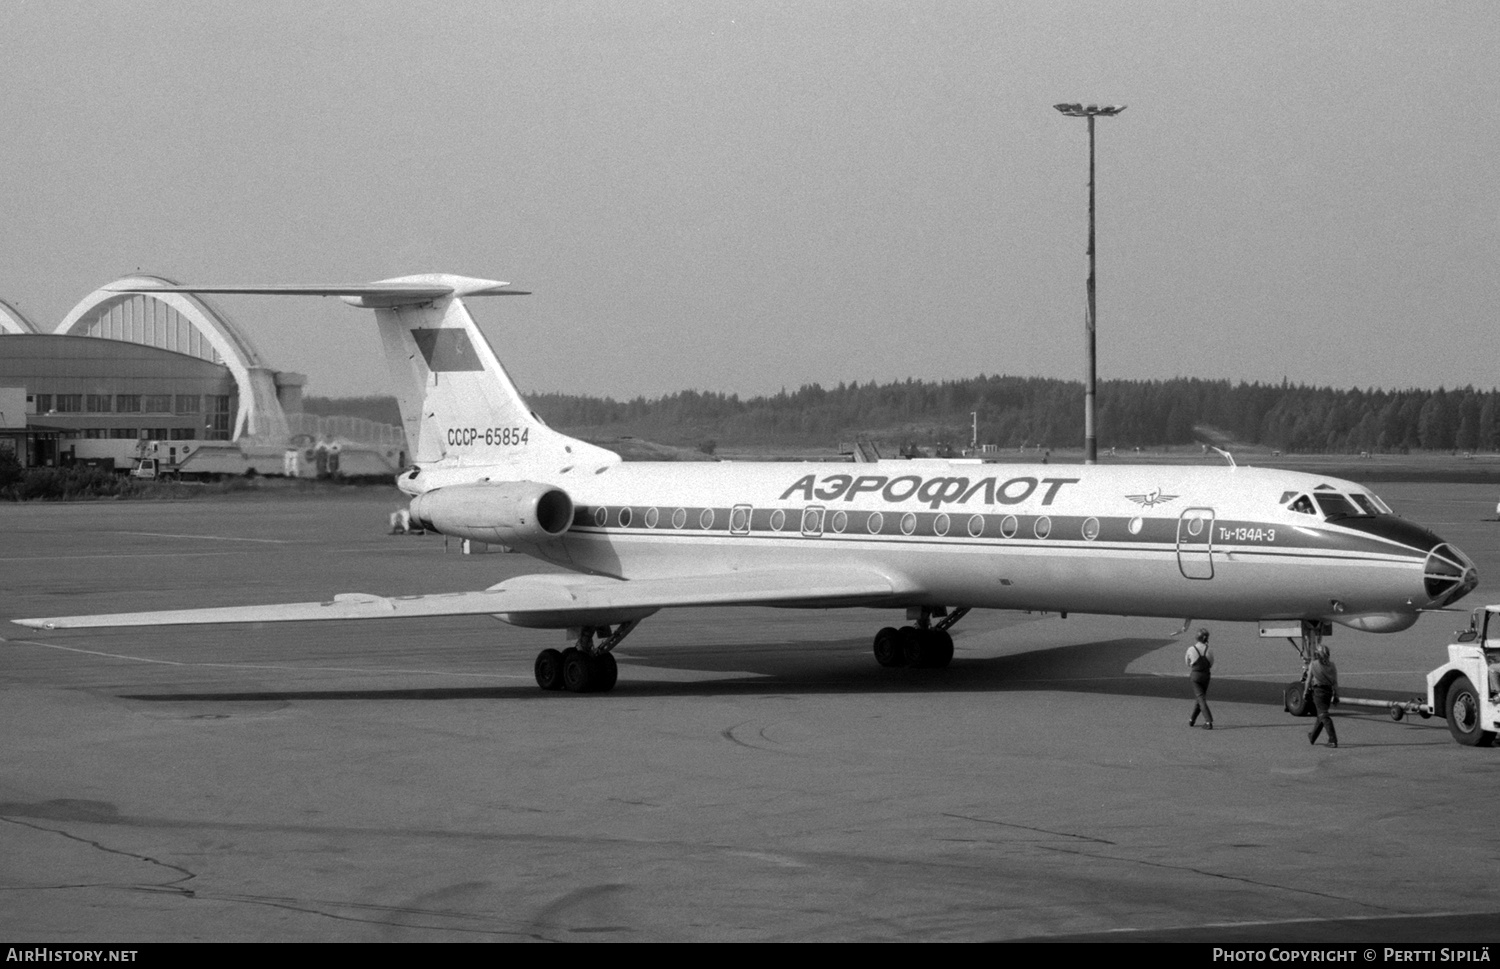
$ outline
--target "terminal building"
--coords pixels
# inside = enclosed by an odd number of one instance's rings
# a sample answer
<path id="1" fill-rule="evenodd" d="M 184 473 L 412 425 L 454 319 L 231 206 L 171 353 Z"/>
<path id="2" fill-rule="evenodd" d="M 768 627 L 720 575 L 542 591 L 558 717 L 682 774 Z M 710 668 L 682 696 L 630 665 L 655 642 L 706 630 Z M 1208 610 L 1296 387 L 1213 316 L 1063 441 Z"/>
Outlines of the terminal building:
<path id="1" fill-rule="evenodd" d="M 112 290 L 139 285 L 176 283 L 158 276 L 129 276 L 96 291 L 76 305 L 52 332 L 45 332 L 10 304 L 0 300 L 0 449 L 9 449 L 24 466 L 56 466 L 83 462 L 128 469 L 148 445 L 172 465 L 203 442 L 234 442 L 242 453 L 247 467 L 267 472 L 263 459 L 273 457 L 279 470 L 284 452 L 301 451 L 310 466 L 319 449 L 361 454 L 357 473 L 397 472 L 405 462 L 406 444 L 400 428 L 349 419 L 322 419 L 301 413 L 304 375 L 270 368 L 245 332 L 206 297 L 179 293 L 129 294 Z M 304 464 L 288 458 L 286 467 Z"/>

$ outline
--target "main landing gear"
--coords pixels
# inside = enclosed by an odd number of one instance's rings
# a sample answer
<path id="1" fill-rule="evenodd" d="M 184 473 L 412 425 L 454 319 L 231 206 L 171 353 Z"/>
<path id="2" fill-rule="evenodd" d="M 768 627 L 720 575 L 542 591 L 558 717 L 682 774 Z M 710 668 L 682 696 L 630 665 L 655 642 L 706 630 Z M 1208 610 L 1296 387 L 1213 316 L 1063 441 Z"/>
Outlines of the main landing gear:
<path id="1" fill-rule="evenodd" d="M 617 663 L 611 651 L 636 627 L 638 619 L 619 624 L 613 632 L 606 626 L 581 628 L 578 633 L 576 645 L 565 650 L 545 649 L 537 657 L 534 668 L 537 683 L 545 691 L 565 690 L 575 693 L 607 692 L 613 689 L 618 677 Z M 602 642 L 595 643 L 596 635 L 602 637 Z"/>
<path id="2" fill-rule="evenodd" d="M 908 618 L 915 620 L 915 625 L 882 628 L 874 637 L 873 648 L 876 660 L 883 667 L 944 668 L 951 662 L 954 650 L 953 640 L 947 630 L 967 614 L 970 608 L 959 608 L 950 614 L 946 607 L 922 607 L 908 611 Z"/>

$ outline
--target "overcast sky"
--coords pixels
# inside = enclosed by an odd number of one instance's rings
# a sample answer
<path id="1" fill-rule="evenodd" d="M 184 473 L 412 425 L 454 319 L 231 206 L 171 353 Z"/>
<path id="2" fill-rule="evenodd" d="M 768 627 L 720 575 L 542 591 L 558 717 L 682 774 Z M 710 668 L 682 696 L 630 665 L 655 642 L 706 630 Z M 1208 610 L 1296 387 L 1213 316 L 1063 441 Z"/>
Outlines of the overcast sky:
<path id="1" fill-rule="evenodd" d="M 1099 368 L 1101 379 L 1191 376 L 1396 388 L 1500 384 L 1496 323 L 1500 294 L 1500 7 L 1493 3 L 629 2 L 0 2 L 2 297 L 49 331 L 90 291 L 137 268 L 188 282 L 358 282 L 442 270 L 510 281 L 535 295 L 471 305 L 522 388 L 633 397 L 691 388 L 754 394 L 813 383 L 1007 374 L 1082 377 L 1087 123 L 1058 115 L 1054 102 L 1127 103 L 1124 115 L 1099 122 Z M 385 391 L 373 320 L 333 299 L 220 298 L 275 367 L 308 373 L 310 395 L 352 395 Z"/>

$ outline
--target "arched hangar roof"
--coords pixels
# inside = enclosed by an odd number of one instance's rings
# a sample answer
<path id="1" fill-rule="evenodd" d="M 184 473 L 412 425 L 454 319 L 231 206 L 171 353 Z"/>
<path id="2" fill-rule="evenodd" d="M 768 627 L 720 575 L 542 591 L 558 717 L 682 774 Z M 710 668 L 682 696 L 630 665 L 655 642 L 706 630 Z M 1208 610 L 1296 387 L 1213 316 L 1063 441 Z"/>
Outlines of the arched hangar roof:
<path id="1" fill-rule="evenodd" d="M 238 406 L 233 437 L 284 437 L 287 432 L 285 416 L 276 397 L 274 372 L 268 368 L 248 335 L 206 297 L 186 293 L 143 293 L 119 292 L 136 286 L 181 285 L 163 276 L 139 274 L 120 278 L 88 295 L 69 312 L 54 332 L 60 335 L 84 335 L 148 345 L 191 355 L 225 365 L 233 374 L 238 390 Z"/>
<path id="2" fill-rule="evenodd" d="M 41 332 L 21 311 L 4 300 L 0 300 L 0 334 L 34 334 Z"/>

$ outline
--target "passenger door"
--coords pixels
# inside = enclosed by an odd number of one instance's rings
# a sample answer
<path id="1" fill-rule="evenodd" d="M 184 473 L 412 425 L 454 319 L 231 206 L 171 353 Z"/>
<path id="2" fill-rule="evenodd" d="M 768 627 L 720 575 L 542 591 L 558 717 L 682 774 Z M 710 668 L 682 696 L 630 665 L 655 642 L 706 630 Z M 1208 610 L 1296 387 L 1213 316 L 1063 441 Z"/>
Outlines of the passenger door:
<path id="1" fill-rule="evenodd" d="M 1185 509 L 1180 516 L 1177 528 L 1177 555 L 1180 571 L 1185 578 L 1199 580 L 1213 579 L 1212 539 L 1215 514 L 1212 508 L 1197 507 Z"/>

